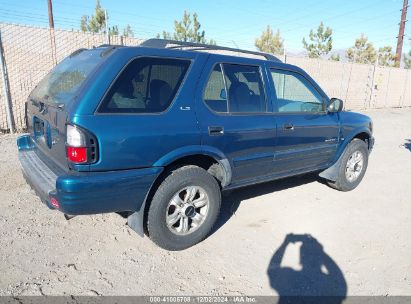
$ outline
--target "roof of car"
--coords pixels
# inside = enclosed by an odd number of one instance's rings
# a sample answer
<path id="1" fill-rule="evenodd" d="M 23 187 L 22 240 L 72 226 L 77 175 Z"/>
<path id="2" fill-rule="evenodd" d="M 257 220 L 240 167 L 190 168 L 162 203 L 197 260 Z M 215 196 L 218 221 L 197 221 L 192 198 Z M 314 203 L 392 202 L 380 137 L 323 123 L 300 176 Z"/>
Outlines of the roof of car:
<path id="1" fill-rule="evenodd" d="M 220 55 L 242 57 L 247 58 L 258 59 L 262 59 L 275 62 L 282 63 L 282 61 L 277 57 L 271 54 L 260 52 L 227 47 L 222 46 L 198 43 L 177 41 L 176 40 L 156 39 L 149 39 L 135 47 L 141 47 L 173 50 L 186 51 L 190 52 L 195 51 L 203 52 Z M 101 45 L 98 47 L 104 47 L 107 49 L 104 52 L 106 55 L 116 48 L 130 48 L 130 46 L 112 45 Z"/>
<path id="2" fill-rule="evenodd" d="M 199 51 L 208 52 L 219 51 L 218 54 L 229 55 L 237 54 L 237 56 L 242 55 L 247 58 L 247 55 L 251 55 L 255 58 L 262 57 L 269 61 L 282 62 L 277 57 L 271 54 L 260 52 L 227 47 L 200 43 L 188 42 L 172 40 L 162 39 L 149 39 L 145 41 L 139 46 L 146 47 L 157 48 L 172 49 L 176 49 L 190 51 Z"/>

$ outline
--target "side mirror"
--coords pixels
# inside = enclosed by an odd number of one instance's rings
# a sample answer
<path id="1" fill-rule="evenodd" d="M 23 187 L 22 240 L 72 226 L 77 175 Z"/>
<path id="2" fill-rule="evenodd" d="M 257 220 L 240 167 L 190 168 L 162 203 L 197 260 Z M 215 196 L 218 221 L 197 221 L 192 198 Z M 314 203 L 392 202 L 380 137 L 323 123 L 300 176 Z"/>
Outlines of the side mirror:
<path id="1" fill-rule="evenodd" d="M 341 99 L 335 98 L 331 98 L 330 102 L 329 103 L 327 108 L 328 112 L 334 113 L 337 112 L 341 112 L 343 108 L 343 101 Z"/>

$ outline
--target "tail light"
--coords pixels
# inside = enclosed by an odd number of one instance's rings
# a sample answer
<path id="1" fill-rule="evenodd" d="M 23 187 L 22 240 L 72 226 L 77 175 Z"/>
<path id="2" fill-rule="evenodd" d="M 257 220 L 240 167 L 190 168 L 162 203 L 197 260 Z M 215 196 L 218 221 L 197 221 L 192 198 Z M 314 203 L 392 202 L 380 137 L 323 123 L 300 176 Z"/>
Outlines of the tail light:
<path id="1" fill-rule="evenodd" d="M 51 197 L 50 200 L 50 204 L 55 208 L 59 209 L 60 207 L 58 200 L 55 198 Z"/>
<path id="2" fill-rule="evenodd" d="M 87 131 L 78 127 L 74 125 L 67 125 L 66 134 L 66 149 L 67 157 L 69 161 L 75 164 L 88 164 L 93 163 L 97 161 L 97 141 L 95 137 Z"/>

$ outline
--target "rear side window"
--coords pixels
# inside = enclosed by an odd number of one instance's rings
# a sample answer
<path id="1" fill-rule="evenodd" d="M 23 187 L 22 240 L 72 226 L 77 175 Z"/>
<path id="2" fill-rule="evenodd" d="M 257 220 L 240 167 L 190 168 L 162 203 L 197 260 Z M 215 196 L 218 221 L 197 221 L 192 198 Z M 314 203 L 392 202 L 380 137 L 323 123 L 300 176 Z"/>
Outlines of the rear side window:
<path id="1" fill-rule="evenodd" d="M 72 102 L 80 87 L 91 73 L 95 70 L 100 63 L 104 60 L 101 55 L 104 49 L 95 49 L 93 50 L 79 50 L 77 53 L 66 58 L 49 72 L 39 83 L 31 93 L 31 98 L 47 103 L 63 103 L 67 105 Z"/>
<path id="2" fill-rule="evenodd" d="M 185 76 L 190 64 L 189 60 L 172 59 L 164 58 L 138 58 L 132 61 L 124 70 L 117 79 L 104 99 L 99 111 L 103 113 L 156 113 L 165 111 L 170 105 L 174 98 Z"/>
<path id="3" fill-rule="evenodd" d="M 266 101 L 263 83 L 259 66 L 254 66 L 231 64 L 223 64 L 221 65 L 216 65 L 210 75 L 204 94 L 204 100 L 209 107 L 216 112 L 225 113 L 223 112 L 238 113 L 257 113 L 266 112 Z"/>
<path id="4" fill-rule="evenodd" d="M 223 112 L 228 112 L 227 99 L 226 89 L 225 88 L 224 77 L 222 73 L 220 65 L 216 65 L 210 75 L 206 88 L 204 92 L 204 100 L 210 108 L 216 112 L 225 113 Z"/>

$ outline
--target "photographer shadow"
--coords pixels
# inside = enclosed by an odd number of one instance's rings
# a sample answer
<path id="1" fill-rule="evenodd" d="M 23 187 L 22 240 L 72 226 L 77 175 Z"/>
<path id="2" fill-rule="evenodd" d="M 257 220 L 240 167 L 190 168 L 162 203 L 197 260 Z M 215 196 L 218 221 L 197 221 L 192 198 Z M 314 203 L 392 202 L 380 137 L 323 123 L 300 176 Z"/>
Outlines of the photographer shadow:
<path id="1" fill-rule="evenodd" d="M 347 285 L 343 273 L 335 262 L 324 252 L 323 247 L 316 239 L 307 234 L 301 235 L 288 234 L 282 244 L 275 252 L 270 262 L 267 272 L 271 286 L 279 295 L 279 303 L 329 303 L 333 304 L 342 303 L 346 296 L 347 292 Z M 296 270 L 290 267 L 281 267 L 281 263 L 288 244 L 301 242 L 300 253 L 300 260 L 301 270 Z"/>
<path id="2" fill-rule="evenodd" d="M 410 151 L 411 151 L 411 139 L 406 139 L 404 145 L 403 143 L 404 148 L 405 148 Z"/>

